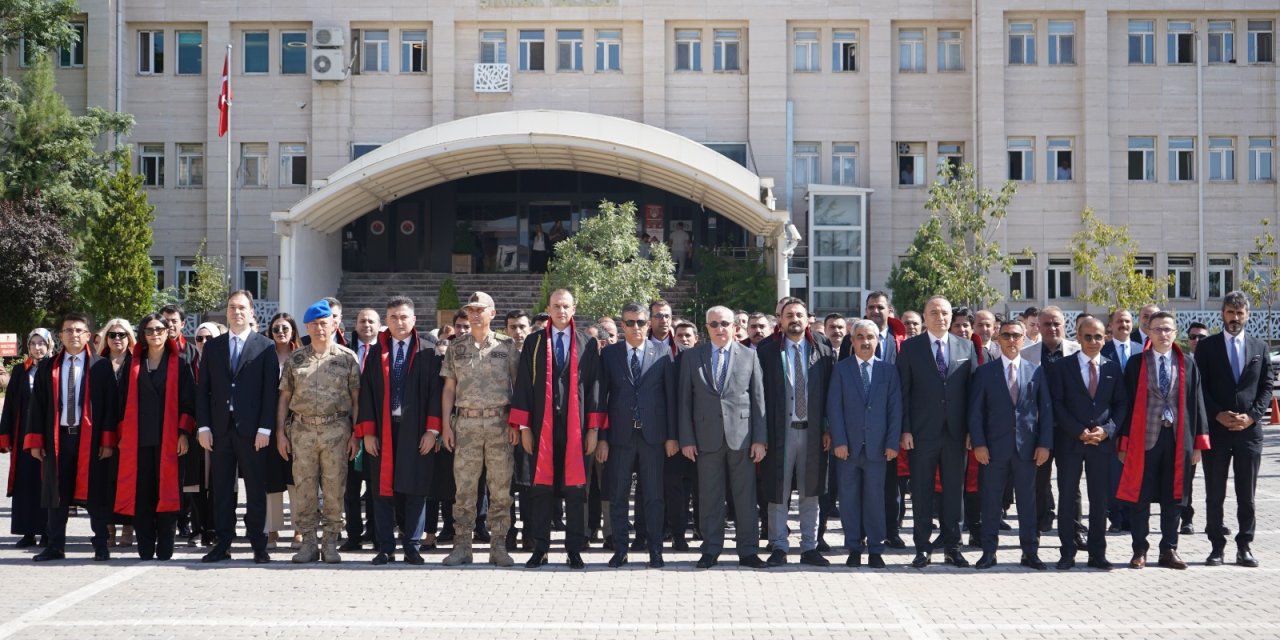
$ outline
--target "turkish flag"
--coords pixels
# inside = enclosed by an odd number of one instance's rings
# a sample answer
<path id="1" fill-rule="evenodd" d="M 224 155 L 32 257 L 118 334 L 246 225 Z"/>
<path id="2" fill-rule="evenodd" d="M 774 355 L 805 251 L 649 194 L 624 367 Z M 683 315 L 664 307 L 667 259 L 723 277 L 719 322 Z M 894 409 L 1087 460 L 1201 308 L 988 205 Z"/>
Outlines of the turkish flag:
<path id="1" fill-rule="evenodd" d="M 219 121 L 218 136 L 222 137 L 229 131 L 229 113 L 232 101 L 232 94 L 229 79 L 229 53 L 224 60 L 221 89 L 218 99 Z"/>

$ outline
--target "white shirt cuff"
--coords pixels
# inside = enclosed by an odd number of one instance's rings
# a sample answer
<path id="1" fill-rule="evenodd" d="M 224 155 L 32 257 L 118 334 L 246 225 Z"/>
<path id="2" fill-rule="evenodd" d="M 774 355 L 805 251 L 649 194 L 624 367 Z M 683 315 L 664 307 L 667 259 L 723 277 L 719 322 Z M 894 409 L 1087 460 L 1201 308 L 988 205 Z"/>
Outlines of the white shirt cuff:
<path id="1" fill-rule="evenodd" d="M 200 433 L 211 432 L 211 428 L 206 426 L 205 427 L 201 427 L 198 429 L 198 433 Z"/>
<path id="2" fill-rule="evenodd" d="M 257 431 L 258 434 L 266 436 L 270 436 L 271 434 L 271 430 L 267 429 L 259 428 Z"/>

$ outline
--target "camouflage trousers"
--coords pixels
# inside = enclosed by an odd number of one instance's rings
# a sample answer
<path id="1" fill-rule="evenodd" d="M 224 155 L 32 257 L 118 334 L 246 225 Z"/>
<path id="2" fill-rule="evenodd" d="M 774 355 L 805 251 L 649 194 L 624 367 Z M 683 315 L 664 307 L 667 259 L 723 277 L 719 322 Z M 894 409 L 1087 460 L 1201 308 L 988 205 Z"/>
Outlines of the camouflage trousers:
<path id="1" fill-rule="evenodd" d="M 504 416 L 481 418 L 457 417 L 455 424 L 454 474 L 457 491 L 453 509 L 454 523 L 457 539 L 470 539 L 475 525 L 478 484 L 483 470 L 486 474 L 489 499 L 488 522 L 493 540 L 502 540 L 510 529 L 512 507 L 511 484 L 514 463 L 513 448 L 509 441 L 509 427 Z"/>
<path id="2" fill-rule="evenodd" d="M 343 509 L 348 467 L 348 444 L 352 431 L 346 419 L 340 419 L 329 423 L 317 425 L 305 425 L 295 422 L 289 425 L 287 434 L 292 446 L 293 461 L 292 470 L 295 487 L 292 497 L 291 513 L 296 531 L 306 540 L 314 540 L 318 528 L 323 527 L 324 539 L 336 541 L 343 531 Z M 319 498 L 322 490 L 324 498 L 322 507 Z"/>

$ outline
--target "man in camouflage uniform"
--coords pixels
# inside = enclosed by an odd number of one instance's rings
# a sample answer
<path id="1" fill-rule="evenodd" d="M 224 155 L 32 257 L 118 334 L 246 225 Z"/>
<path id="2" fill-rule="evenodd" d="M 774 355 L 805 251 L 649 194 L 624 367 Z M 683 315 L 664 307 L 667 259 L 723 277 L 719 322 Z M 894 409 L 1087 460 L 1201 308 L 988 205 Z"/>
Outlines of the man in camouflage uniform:
<path id="1" fill-rule="evenodd" d="M 488 294 L 476 291 L 465 306 L 471 331 L 455 338 L 445 356 L 441 374 L 445 381 L 442 395 L 443 445 L 455 453 L 454 466 L 457 498 L 454 503 L 455 547 L 443 562 L 448 567 L 472 562 L 472 532 L 475 525 L 477 488 L 482 472 L 486 472 L 490 500 L 489 517 L 491 530 L 490 562 L 503 568 L 514 564 L 504 547 L 511 522 L 512 499 L 510 489 L 513 470 L 513 447 L 518 433 L 508 428 L 507 422 L 511 385 L 515 377 L 518 351 L 511 337 L 491 332 L 490 325 L 495 315 L 494 302 Z M 456 407 L 456 419 L 449 420 Z"/>
<path id="2" fill-rule="evenodd" d="M 332 335 L 334 319 L 328 303 L 323 299 L 307 309 L 303 318 L 311 343 L 297 350 L 287 359 L 280 379 L 277 412 L 277 445 L 282 456 L 293 454 L 294 502 L 291 507 L 295 525 L 303 540 L 302 547 L 291 560 L 296 563 L 314 562 L 321 556 L 316 547 L 317 513 L 320 508 L 318 490 L 323 490 L 323 561 L 330 564 L 341 562 L 336 543 L 343 530 L 342 513 L 349 460 L 354 458 L 359 443 L 352 434 L 352 414 L 358 403 L 360 367 L 354 352 L 336 343 Z"/>

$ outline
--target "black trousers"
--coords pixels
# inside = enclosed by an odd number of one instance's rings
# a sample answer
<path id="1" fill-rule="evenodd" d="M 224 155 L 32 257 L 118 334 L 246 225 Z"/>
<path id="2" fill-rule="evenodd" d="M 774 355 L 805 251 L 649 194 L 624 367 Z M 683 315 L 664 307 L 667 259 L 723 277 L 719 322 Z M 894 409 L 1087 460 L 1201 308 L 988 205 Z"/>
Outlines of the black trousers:
<path id="1" fill-rule="evenodd" d="M 164 560 L 171 559 L 173 552 L 178 512 L 157 512 L 161 486 L 159 478 L 160 455 L 159 446 L 138 446 L 135 511 L 133 518 L 133 525 L 137 541 L 137 552 L 139 557 L 145 560 L 154 557 Z"/>
<path id="2" fill-rule="evenodd" d="M 1175 468 L 1175 456 L 1186 455 L 1176 449 L 1173 428 L 1162 428 L 1156 443 L 1153 448 L 1145 452 L 1143 483 L 1140 500 L 1130 508 L 1132 546 L 1135 553 L 1145 553 L 1149 548 L 1148 539 L 1151 502 L 1160 503 L 1160 525 L 1161 537 L 1159 545 L 1160 552 L 1177 550 L 1182 503 L 1173 499 L 1173 492 Z M 1142 437 L 1140 430 L 1134 437 Z"/>
<path id="3" fill-rule="evenodd" d="M 690 526 L 690 503 L 692 500 L 693 512 L 692 522 L 696 523 L 698 515 L 697 482 L 697 464 L 679 453 L 665 459 L 663 469 L 663 500 L 667 530 L 674 540 L 683 540 Z"/>
<path id="4" fill-rule="evenodd" d="M 553 515 L 559 502 L 557 495 L 564 500 L 564 521 L 566 533 L 566 552 L 580 552 L 585 549 L 587 534 L 587 485 L 566 485 L 564 477 L 566 466 L 567 427 L 559 415 L 553 422 L 552 452 L 538 451 L 537 456 L 550 455 L 554 470 L 554 485 L 535 485 L 528 491 L 530 515 L 528 524 L 535 551 L 549 551 Z M 583 468 L 585 473 L 588 467 L 584 457 Z M 580 450 L 571 455 L 583 455 Z M 539 462 L 535 459 L 534 466 Z"/>
<path id="5" fill-rule="evenodd" d="M 47 540 L 49 549 L 65 552 L 66 530 L 70 507 L 74 501 L 79 450 L 79 437 L 89 437 L 85 435 L 77 436 L 68 434 L 64 431 L 62 435 L 62 455 L 57 455 L 57 464 L 59 499 L 58 506 L 47 510 Z M 101 469 L 93 466 L 97 456 L 95 451 L 88 471 L 90 480 L 89 491 L 89 500 L 86 504 L 92 530 L 91 542 L 95 550 L 105 550 L 111 515 L 110 506 L 100 501 L 95 501 L 92 480 Z M 46 448 L 46 455 L 51 455 L 50 450 Z"/>
<path id="6" fill-rule="evenodd" d="M 376 519 L 374 515 L 374 505 L 372 491 L 362 491 L 362 485 L 367 482 L 367 471 L 357 471 L 353 460 L 348 467 L 346 490 L 344 497 L 344 513 L 346 521 L 346 533 L 349 540 L 360 541 L 366 530 L 376 541 Z"/>
<path id="7" fill-rule="evenodd" d="M 960 544 L 960 525 L 965 479 L 964 472 L 967 452 L 963 438 L 958 439 L 946 434 L 934 441 L 922 444 L 917 440 L 915 447 L 909 453 L 909 462 L 911 473 L 910 484 L 913 501 L 913 540 L 917 552 L 932 552 L 931 533 L 931 516 L 934 512 L 934 487 L 935 471 L 940 470 L 942 487 L 941 526 L 943 547 L 946 552 L 958 551 Z"/>
<path id="8" fill-rule="evenodd" d="M 1206 532 L 1214 548 L 1219 550 L 1225 546 L 1226 539 L 1222 532 L 1224 523 L 1224 503 L 1227 491 L 1228 470 L 1234 473 L 1234 486 L 1237 505 L 1238 532 L 1234 539 L 1240 548 L 1248 548 L 1253 540 L 1256 526 L 1255 495 L 1260 466 L 1263 442 L 1262 437 L 1256 437 L 1254 430 L 1261 427 L 1254 427 L 1247 431 L 1213 439 L 1212 448 L 1203 452 L 1206 501 Z"/>
<path id="9" fill-rule="evenodd" d="M 651 445 L 642 441 L 637 434 L 631 443 L 610 447 L 607 467 L 609 492 L 611 528 L 616 551 L 624 552 L 630 542 L 628 516 L 633 468 L 639 477 L 639 484 L 636 494 L 637 538 L 647 543 L 649 552 L 660 552 L 662 544 L 663 512 L 662 496 L 663 466 L 665 453 L 663 444 Z"/>
<path id="10" fill-rule="evenodd" d="M 1058 470 L 1058 491 L 1060 496 L 1078 495 L 1080 480 L 1083 473 L 1086 478 L 1086 488 L 1090 505 L 1088 521 L 1087 547 L 1088 555 L 1092 558 L 1103 559 L 1106 549 L 1107 507 L 1111 492 L 1112 480 L 1111 475 L 1112 461 L 1115 457 L 1114 446 L 1088 445 L 1085 452 L 1069 451 L 1059 451 L 1056 455 Z M 1075 523 L 1081 519 L 1077 500 L 1062 499 L 1058 515 L 1058 530 L 1062 558 L 1073 558 L 1077 552 L 1075 530 Z"/>
<path id="11" fill-rule="evenodd" d="M 269 446 L 257 451 L 253 450 L 255 434 L 245 435 L 238 432 L 233 418 L 224 433 L 216 435 L 213 440 L 211 492 L 214 503 L 214 518 L 218 539 L 218 545 L 224 549 L 230 547 L 235 535 L 236 513 L 236 491 L 237 469 L 244 481 L 246 494 L 246 511 L 244 519 L 247 537 L 255 551 L 266 551 L 267 535 L 265 531 L 266 515 L 266 493 L 265 474 L 268 455 L 278 455 L 273 447 Z"/>

